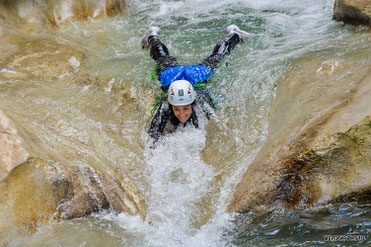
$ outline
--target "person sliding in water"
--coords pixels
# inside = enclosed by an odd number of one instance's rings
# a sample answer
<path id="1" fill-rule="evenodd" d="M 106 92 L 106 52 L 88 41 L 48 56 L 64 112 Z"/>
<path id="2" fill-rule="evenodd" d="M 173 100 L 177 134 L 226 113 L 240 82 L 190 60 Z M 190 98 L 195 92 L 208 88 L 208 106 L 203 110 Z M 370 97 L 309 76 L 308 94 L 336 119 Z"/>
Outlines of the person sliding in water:
<path id="1" fill-rule="evenodd" d="M 180 66 L 175 58 L 171 56 L 167 48 L 159 39 L 160 28 L 156 27 L 152 27 L 142 40 L 142 48 L 149 48 L 151 57 L 157 62 L 156 73 L 162 85 L 162 89 L 164 92 L 168 91 L 167 97 L 163 97 L 160 105 L 151 123 L 149 134 L 152 139 L 154 144 L 158 141 L 164 132 L 168 124 L 171 124 L 175 130 L 180 124 L 184 126 L 191 124 L 198 129 L 198 115 L 203 114 L 208 118 L 213 114 L 215 106 L 208 91 L 204 86 L 207 82 L 207 79 L 212 75 L 224 56 L 229 54 L 238 43 L 248 41 L 249 33 L 241 30 L 235 25 L 231 25 L 227 27 L 228 37 L 217 43 L 211 55 L 206 58 L 198 65 Z"/>

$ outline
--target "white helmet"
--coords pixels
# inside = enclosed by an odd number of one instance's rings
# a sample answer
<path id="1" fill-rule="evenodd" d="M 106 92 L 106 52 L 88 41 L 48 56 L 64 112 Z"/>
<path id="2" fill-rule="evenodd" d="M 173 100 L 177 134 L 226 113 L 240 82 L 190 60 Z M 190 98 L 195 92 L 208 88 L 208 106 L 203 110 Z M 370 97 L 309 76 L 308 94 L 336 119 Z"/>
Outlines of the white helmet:
<path id="1" fill-rule="evenodd" d="M 191 83 L 185 80 L 177 80 L 173 82 L 172 82 L 169 88 L 168 93 L 168 102 L 172 105 L 177 106 L 188 105 L 193 103 L 196 97 L 196 93 Z"/>

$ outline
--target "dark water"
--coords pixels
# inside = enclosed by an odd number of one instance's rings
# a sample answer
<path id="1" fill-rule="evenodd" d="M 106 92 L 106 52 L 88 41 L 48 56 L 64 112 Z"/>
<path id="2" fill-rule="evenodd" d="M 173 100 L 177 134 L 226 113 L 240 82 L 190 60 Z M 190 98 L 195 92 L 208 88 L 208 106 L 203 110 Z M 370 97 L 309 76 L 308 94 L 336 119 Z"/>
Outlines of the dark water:
<path id="1" fill-rule="evenodd" d="M 236 227 L 232 234 L 235 238 L 232 243 L 238 246 L 369 246 L 371 242 L 369 238 L 371 219 L 370 205 L 366 204 L 362 205 L 354 203 L 348 203 L 316 208 L 304 211 L 298 211 L 278 210 L 262 215 L 250 214 L 237 216 L 235 221 Z"/>

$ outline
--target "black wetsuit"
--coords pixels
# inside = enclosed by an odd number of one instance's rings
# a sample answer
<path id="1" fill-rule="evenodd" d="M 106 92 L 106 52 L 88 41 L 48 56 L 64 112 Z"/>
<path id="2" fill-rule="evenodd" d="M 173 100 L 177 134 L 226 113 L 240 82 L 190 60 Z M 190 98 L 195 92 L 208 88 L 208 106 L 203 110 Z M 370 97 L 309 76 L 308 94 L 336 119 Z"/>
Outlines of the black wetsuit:
<path id="1" fill-rule="evenodd" d="M 161 104 L 152 120 L 149 132 L 150 137 L 153 138 L 153 143 L 157 142 L 163 133 L 167 124 L 170 122 L 175 129 L 180 123 L 180 122 L 173 113 L 171 105 L 167 102 L 167 97 L 163 97 Z M 177 59 L 174 57 L 170 56 L 168 49 L 157 37 L 154 36 L 149 38 L 150 54 L 157 64 L 156 73 L 160 81 L 164 77 L 160 77 L 167 69 L 179 66 Z M 205 67 L 212 72 L 215 70 L 225 55 L 228 55 L 241 40 L 239 34 L 233 34 L 230 36 L 220 41 L 214 48 L 212 54 L 202 61 L 200 65 Z M 196 92 L 196 98 L 192 106 L 192 114 L 188 121 L 184 125 L 191 123 L 198 129 L 198 120 L 195 106 L 199 106 L 198 109 L 209 118 L 213 113 L 213 109 L 215 106 L 209 92 L 206 88 L 195 85 L 191 82 L 193 85 Z M 168 88 L 168 84 L 167 86 L 162 86 L 162 90 L 166 92 Z M 202 81 L 202 83 L 206 83 L 208 81 Z M 163 83 L 161 84 L 165 85 L 167 84 Z"/>

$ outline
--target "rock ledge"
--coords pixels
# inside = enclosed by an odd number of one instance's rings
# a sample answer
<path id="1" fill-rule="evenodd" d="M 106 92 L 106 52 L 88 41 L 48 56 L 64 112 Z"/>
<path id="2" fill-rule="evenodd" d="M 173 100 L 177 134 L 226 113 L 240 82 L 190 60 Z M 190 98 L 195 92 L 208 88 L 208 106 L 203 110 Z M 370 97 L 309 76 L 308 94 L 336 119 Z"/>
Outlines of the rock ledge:
<path id="1" fill-rule="evenodd" d="M 333 19 L 339 21 L 343 21 L 344 23 L 356 25 L 366 25 L 371 26 L 371 0 L 336 0 L 334 7 Z"/>

